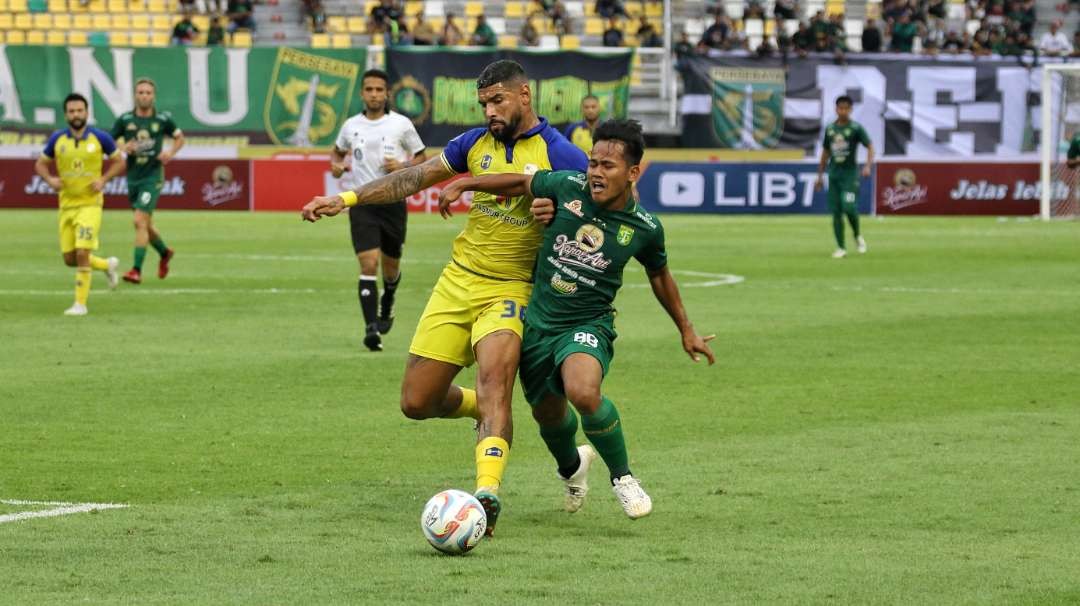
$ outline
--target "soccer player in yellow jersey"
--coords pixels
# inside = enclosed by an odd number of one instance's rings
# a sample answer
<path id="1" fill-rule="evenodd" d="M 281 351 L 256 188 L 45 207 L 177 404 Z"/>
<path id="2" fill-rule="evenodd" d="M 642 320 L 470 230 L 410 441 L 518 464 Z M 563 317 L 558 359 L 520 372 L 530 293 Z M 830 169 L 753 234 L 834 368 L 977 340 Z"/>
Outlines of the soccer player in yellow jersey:
<path id="1" fill-rule="evenodd" d="M 105 271 L 110 289 L 115 288 L 118 281 L 118 261 L 116 257 L 102 258 L 91 254 L 98 248 L 104 198 L 102 192 L 107 182 L 122 172 L 124 165 L 113 139 L 108 133 L 87 125 L 88 105 L 86 98 L 74 92 L 64 100 L 64 109 L 68 128 L 56 131 L 50 137 L 35 166 L 36 173 L 59 193 L 59 228 L 60 246 L 65 264 L 76 269 L 75 303 L 63 313 L 70 316 L 82 316 L 87 314 L 87 302 L 93 269 Z M 105 157 L 111 158 L 108 170 L 102 174 Z M 50 166 L 56 164 L 58 176 L 52 175 Z"/>
<path id="2" fill-rule="evenodd" d="M 474 198 L 465 227 L 453 242 L 451 261 L 441 274 L 414 333 L 402 385 L 401 410 L 412 419 L 470 417 L 479 421 L 475 455 L 477 471 L 476 495 L 488 515 L 488 534 L 492 532 L 500 511 L 498 495 L 512 438 L 511 397 L 519 360 L 525 310 L 532 288 L 531 277 L 544 226 L 534 220 L 525 197 L 501 197 L 478 193 Z M 302 210 L 302 218 L 312 222 L 357 204 L 389 204 L 461 173 L 476 175 L 505 173 L 532 174 L 541 169 L 585 171 L 588 158 L 543 118 L 536 115 L 531 105 L 531 92 L 525 72 L 518 63 L 504 59 L 486 66 L 477 80 L 477 96 L 488 126 L 470 130 L 451 140 L 440 156 L 334 196 L 313 198 Z M 476 361 L 478 365 L 476 391 L 451 384 L 460 370 Z"/>
<path id="3" fill-rule="evenodd" d="M 568 140 L 588 154 L 590 153 L 593 146 L 593 139 L 592 134 L 600 123 L 600 106 L 598 98 L 592 95 L 588 95 L 581 101 L 582 121 L 569 125 L 564 133 Z"/>

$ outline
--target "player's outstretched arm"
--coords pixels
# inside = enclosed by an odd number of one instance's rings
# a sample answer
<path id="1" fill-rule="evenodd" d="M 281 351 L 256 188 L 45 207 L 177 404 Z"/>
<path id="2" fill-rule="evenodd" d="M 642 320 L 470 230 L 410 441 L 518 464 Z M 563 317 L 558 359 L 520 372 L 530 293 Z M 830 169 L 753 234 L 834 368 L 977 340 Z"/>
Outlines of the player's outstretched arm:
<path id="1" fill-rule="evenodd" d="M 439 202 L 440 214 L 445 218 L 451 216 L 449 208 L 465 191 L 480 191 L 496 195 L 507 196 L 526 196 L 531 198 L 531 191 L 532 175 L 509 174 L 487 175 L 476 177 L 467 177 L 453 181 L 440 193 Z"/>
<path id="2" fill-rule="evenodd" d="M 390 204 L 401 200 L 415 193 L 453 176 L 453 172 L 445 165 L 440 156 L 432 158 L 419 165 L 406 168 L 392 173 L 363 185 L 352 191 L 332 196 L 316 196 L 302 208 L 302 219 L 313 222 L 324 216 L 335 216 L 348 207 L 361 204 Z"/>
<path id="3" fill-rule="evenodd" d="M 677 285 L 667 266 L 658 270 L 647 272 L 654 295 L 668 313 L 680 331 L 683 347 L 692 360 L 696 362 L 700 360 L 700 355 L 705 355 L 710 365 L 714 364 L 715 359 L 714 355 L 708 344 L 716 335 L 700 336 L 694 329 L 687 316 L 681 300 Z"/>

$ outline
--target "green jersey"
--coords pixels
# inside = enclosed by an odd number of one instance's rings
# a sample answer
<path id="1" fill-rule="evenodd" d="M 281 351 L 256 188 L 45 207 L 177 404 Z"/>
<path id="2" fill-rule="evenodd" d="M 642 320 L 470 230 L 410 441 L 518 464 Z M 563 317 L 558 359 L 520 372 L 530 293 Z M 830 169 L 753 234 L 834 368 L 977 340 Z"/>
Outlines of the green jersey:
<path id="1" fill-rule="evenodd" d="M 622 283 L 623 269 L 632 257 L 636 259 L 648 270 L 653 271 L 664 268 L 667 262 L 662 225 L 657 218 L 644 210 L 632 198 L 627 209 L 606 211 L 591 199 L 584 173 L 573 171 L 539 171 L 533 176 L 531 187 L 533 196 L 554 199 L 556 212 L 554 219 L 545 230 L 534 273 L 534 287 L 525 317 L 526 324 L 547 331 L 565 330 L 591 320 L 611 315 L 614 311 L 613 302 Z"/>
<path id="2" fill-rule="evenodd" d="M 828 173 L 854 172 L 857 167 L 857 147 L 860 142 L 867 147 L 871 144 L 868 134 L 862 126 L 854 121 L 850 121 L 842 126 L 835 122 L 826 127 L 823 144 L 829 151 Z"/>
<path id="3" fill-rule="evenodd" d="M 112 136 L 118 140 L 122 137 L 125 141 L 136 141 L 136 150 L 127 156 L 127 178 L 129 182 L 148 180 L 163 180 L 163 166 L 157 158 L 163 148 L 163 143 L 166 136 L 173 136 L 180 131 L 173 120 L 170 113 L 165 111 L 155 111 L 154 115 L 147 117 L 141 117 L 132 112 L 125 113 L 116 120 L 111 132 Z"/>
<path id="4" fill-rule="evenodd" d="M 1067 154 L 1067 159 L 1071 160 L 1080 157 L 1080 131 L 1076 134 L 1074 134 L 1070 141 Z"/>

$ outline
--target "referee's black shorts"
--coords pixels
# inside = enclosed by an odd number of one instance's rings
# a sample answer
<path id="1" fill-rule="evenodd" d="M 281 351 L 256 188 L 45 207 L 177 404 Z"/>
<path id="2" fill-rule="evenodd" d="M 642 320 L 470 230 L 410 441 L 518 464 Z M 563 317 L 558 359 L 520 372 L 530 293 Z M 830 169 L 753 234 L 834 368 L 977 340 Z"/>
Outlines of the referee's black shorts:
<path id="1" fill-rule="evenodd" d="M 401 258 L 406 235 L 407 215 L 406 203 L 403 201 L 390 204 L 354 206 L 349 209 L 349 216 L 353 248 L 356 253 L 377 248 L 390 258 Z"/>

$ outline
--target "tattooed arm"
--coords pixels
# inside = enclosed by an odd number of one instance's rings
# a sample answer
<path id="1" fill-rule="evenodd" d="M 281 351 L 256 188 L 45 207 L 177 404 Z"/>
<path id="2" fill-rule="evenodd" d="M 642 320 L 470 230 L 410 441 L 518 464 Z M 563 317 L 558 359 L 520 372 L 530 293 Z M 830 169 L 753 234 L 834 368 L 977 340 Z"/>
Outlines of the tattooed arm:
<path id="1" fill-rule="evenodd" d="M 330 196 L 316 196 L 302 208 L 302 216 L 304 220 L 313 222 L 324 216 L 335 216 L 347 207 L 354 204 L 346 204 L 346 199 L 355 196 L 355 205 L 386 204 L 397 202 L 415 193 L 450 178 L 455 174 L 444 164 L 441 156 L 436 156 L 418 165 L 402 169 L 360 186 L 351 192 Z"/>

